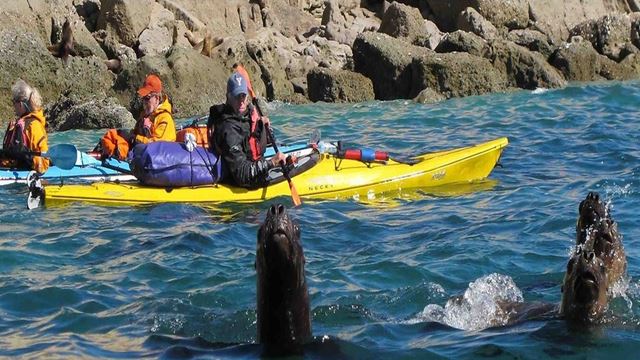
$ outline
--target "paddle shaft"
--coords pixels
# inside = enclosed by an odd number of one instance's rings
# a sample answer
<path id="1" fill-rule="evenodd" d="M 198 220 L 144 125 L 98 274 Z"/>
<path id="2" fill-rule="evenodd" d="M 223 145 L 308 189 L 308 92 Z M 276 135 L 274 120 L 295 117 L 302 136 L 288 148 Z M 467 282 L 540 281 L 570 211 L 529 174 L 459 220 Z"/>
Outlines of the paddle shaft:
<path id="1" fill-rule="evenodd" d="M 290 176 L 289 171 L 284 161 L 280 160 L 280 165 L 284 176 L 287 181 L 290 188 L 293 202 L 295 206 L 299 206 L 301 204 L 301 200 L 294 185 Z M 267 125 L 265 127 L 267 131 L 268 136 L 271 142 L 275 152 L 275 157 L 279 152 L 277 145 L 277 141 L 271 127 Z M 259 103 L 259 99 L 255 98 L 254 104 L 260 116 L 264 116 L 264 112 Z"/>
<path id="2" fill-rule="evenodd" d="M 122 168 L 108 163 L 108 159 L 103 159 L 105 160 L 102 160 L 101 166 L 106 168 L 120 172 L 125 174 L 132 175 L 133 175 L 132 171 L 129 169 Z"/>

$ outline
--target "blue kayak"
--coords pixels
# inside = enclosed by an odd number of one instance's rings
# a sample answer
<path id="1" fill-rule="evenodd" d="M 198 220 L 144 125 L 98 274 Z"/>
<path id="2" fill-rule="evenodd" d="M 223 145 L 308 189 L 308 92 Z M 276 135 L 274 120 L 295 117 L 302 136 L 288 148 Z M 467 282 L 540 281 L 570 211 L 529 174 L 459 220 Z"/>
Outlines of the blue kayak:
<path id="1" fill-rule="evenodd" d="M 51 165 L 41 178 L 50 182 L 62 182 L 66 180 L 103 181 L 133 181 L 137 179 L 129 173 L 130 169 L 129 164 L 125 161 L 121 161 L 114 159 L 107 159 L 104 163 L 87 154 L 82 152 L 78 152 L 77 159 L 74 167 L 67 170 Z M 30 170 L 22 170 L 6 168 L 0 168 L 0 186 L 17 183 L 26 183 Z M 300 157 L 306 151 L 312 148 L 307 144 L 295 144 L 290 146 L 279 146 L 279 150 L 284 153 L 291 154 Z M 270 148 L 265 151 L 265 157 L 270 157 L 274 155 L 274 149 Z"/>
<path id="2" fill-rule="evenodd" d="M 117 181 L 115 180 L 125 181 L 136 180 L 132 175 L 107 167 L 110 165 L 115 168 L 119 168 L 125 171 L 129 171 L 129 165 L 127 162 L 109 158 L 106 162 L 107 166 L 104 166 L 101 161 L 85 153 L 78 152 L 78 156 L 74 167 L 68 170 L 62 169 L 56 166 L 50 166 L 49 168 L 41 178 L 50 181 L 64 181 L 69 179 L 73 179 L 93 181 Z M 30 170 L 23 170 L 4 168 L 0 168 L 0 185 L 6 185 L 16 183 L 25 183 Z"/>

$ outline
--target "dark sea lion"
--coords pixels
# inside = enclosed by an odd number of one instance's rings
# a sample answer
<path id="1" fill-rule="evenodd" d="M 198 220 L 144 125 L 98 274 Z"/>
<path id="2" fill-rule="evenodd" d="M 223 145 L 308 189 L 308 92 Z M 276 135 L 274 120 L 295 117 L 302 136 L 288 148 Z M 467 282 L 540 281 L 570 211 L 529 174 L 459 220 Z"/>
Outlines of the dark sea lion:
<path id="1" fill-rule="evenodd" d="M 122 63 L 120 59 L 115 58 L 115 59 L 104 60 L 105 66 L 106 64 L 107 69 L 116 74 L 118 74 L 122 69 Z"/>
<path id="2" fill-rule="evenodd" d="M 611 218 L 609 209 L 605 204 L 600 201 L 599 193 L 590 192 L 585 199 L 579 204 L 579 214 L 576 226 L 576 245 L 579 247 L 585 247 L 592 250 L 598 258 L 602 259 L 607 270 L 608 279 L 610 284 L 615 284 L 625 274 L 627 265 L 625 253 L 621 237 L 618 231 L 617 223 Z"/>
<path id="3" fill-rule="evenodd" d="M 560 314 L 565 317 L 568 321 L 587 324 L 595 322 L 601 318 L 608 306 L 608 293 L 609 281 L 607 277 L 607 269 L 602 259 L 598 258 L 593 251 L 582 249 L 574 254 L 569 260 L 562 288 L 562 298 L 560 308 Z"/>
<path id="4" fill-rule="evenodd" d="M 77 56 L 74 47 L 74 42 L 73 31 L 70 23 L 68 17 L 64 23 L 62 27 L 62 35 L 60 41 L 48 47 L 48 49 L 53 56 L 61 58 L 66 65 L 69 56 Z"/>
<path id="5" fill-rule="evenodd" d="M 292 221 L 283 205 L 272 205 L 267 214 L 265 220 L 258 231 L 256 261 L 255 265 L 257 273 L 257 321 L 258 341 L 264 345 L 264 354 L 270 356 L 276 356 L 302 354 L 302 345 L 311 338 L 311 330 L 309 298 L 304 270 L 305 260 L 300 238 L 300 230 L 297 224 Z"/>

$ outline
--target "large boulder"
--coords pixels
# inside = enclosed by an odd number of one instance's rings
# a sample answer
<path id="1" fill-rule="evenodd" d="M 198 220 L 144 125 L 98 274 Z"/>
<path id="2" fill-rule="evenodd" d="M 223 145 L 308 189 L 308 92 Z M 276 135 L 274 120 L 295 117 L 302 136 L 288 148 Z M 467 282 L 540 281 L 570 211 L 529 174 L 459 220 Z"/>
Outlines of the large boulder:
<path id="1" fill-rule="evenodd" d="M 49 130 L 58 131 L 64 131 L 72 129 L 88 129 L 121 128 L 130 129 L 134 127 L 135 121 L 131 113 L 114 98 L 94 97 L 86 99 L 80 99 L 67 93 L 59 95 L 61 96 L 46 108 L 47 121 Z"/>
<path id="2" fill-rule="evenodd" d="M 431 54 L 415 57 L 412 64 L 413 83 L 411 96 L 413 97 L 426 88 L 434 89 L 448 98 L 474 95 L 507 90 L 507 79 L 504 73 L 497 70 L 488 59 L 483 58 L 465 53 L 449 53 L 447 54 Z"/>
<path id="3" fill-rule="evenodd" d="M 420 92 L 413 100 L 418 103 L 423 104 L 430 104 L 439 102 L 446 99 L 446 97 L 432 88 L 426 88 Z"/>
<path id="4" fill-rule="evenodd" d="M 632 44 L 632 32 L 637 33 L 637 29 L 632 28 L 632 19 L 626 14 L 610 14 L 596 19 L 591 19 L 579 24 L 570 30 L 570 36 L 579 36 L 591 42 L 595 49 L 600 53 L 618 62 L 631 53 L 636 53 L 640 50 Z"/>
<path id="5" fill-rule="evenodd" d="M 483 56 L 487 43 L 484 39 L 477 35 L 472 33 L 460 30 L 454 32 L 445 34 L 441 41 L 435 49 L 436 52 L 440 53 L 459 52 L 463 52 L 479 56 Z"/>
<path id="6" fill-rule="evenodd" d="M 97 24 L 97 29 L 102 29 L 115 35 L 119 43 L 123 44 L 130 47 L 136 47 L 139 35 L 146 29 L 149 24 L 152 11 L 149 10 L 162 6 L 151 0 L 103 0 L 101 3 L 102 7 Z"/>
<path id="7" fill-rule="evenodd" d="M 168 10 L 163 8 L 154 8 L 151 14 L 149 25 L 145 28 L 139 36 L 139 42 L 138 51 L 141 55 L 139 56 L 165 54 L 173 45 L 174 41 L 174 33 L 176 25 L 174 14 Z M 183 35 L 178 38 L 186 40 Z"/>
<path id="8" fill-rule="evenodd" d="M 199 115 L 207 113 L 211 105 L 215 102 L 225 102 L 226 82 L 229 76 L 229 70 L 223 68 L 218 60 L 203 56 L 192 50 L 181 48 L 172 48 L 166 57 L 167 63 L 172 72 L 168 85 L 168 89 L 173 96 L 174 101 L 178 106 L 179 116 L 183 117 Z"/>
<path id="9" fill-rule="evenodd" d="M 320 27 L 324 29 L 324 36 L 328 39 L 350 46 L 352 45 L 357 35 L 365 31 L 376 31 L 380 25 L 380 20 L 367 10 L 356 6 L 352 3 L 336 0 L 327 0 L 325 5 Z"/>
<path id="10" fill-rule="evenodd" d="M 468 8 L 461 12 L 457 21 L 457 27 L 459 30 L 471 32 L 487 40 L 495 39 L 498 35 L 498 31 L 495 26 L 483 17 L 479 12 L 472 8 Z"/>
<path id="11" fill-rule="evenodd" d="M 555 67 L 560 70 L 566 79 L 570 81 L 586 81 L 603 80 L 601 73 L 603 56 L 599 54 L 593 47 L 589 41 L 585 41 L 580 37 L 574 37 L 571 42 L 561 47 L 551 56 L 550 63 Z"/>
<path id="12" fill-rule="evenodd" d="M 436 24 L 429 20 L 424 20 L 427 35 L 427 39 L 426 43 L 420 45 L 427 47 L 432 50 L 436 49 L 442 40 L 446 33 L 441 32 L 438 28 Z"/>
<path id="13" fill-rule="evenodd" d="M 180 4 L 173 0 L 157 0 L 157 2 L 165 8 L 173 13 L 176 19 L 183 22 L 188 30 L 195 32 L 205 31 L 207 25 L 198 18 L 195 14 L 198 14 L 204 18 L 211 19 L 212 23 L 217 24 L 219 19 L 213 18 L 210 15 L 219 14 L 226 15 L 226 11 L 220 11 L 221 7 L 218 7 L 214 10 L 211 5 L 217 5 L 210 2 L 196 1 L 180 0 Z M 234 19 L 228 19 L 231 21 Z"/>
<path id="14" fill-rule="evenodd" d="M 529 4 L 530 0 L 476 0 L 472 2 L 471 7 L 475 8 L 481 15 L 497 27 L 505 27 L 509 29 L 521 29 L 527 27 L 529 20 Z"/>
<path id="15" fill-rule="evenodd" d="M 428 37 L 424 20 L 418 9 L 396 2 L 393 2 L 385 12 L 378 31 L 389 35 L 393 37 L 402 39 L 410 43 L 425 43 Z"/>
<path id="16" fill-rule="evenodd" d="M 425 0 L 428 4 L 433 13 L 434 20 L 440 29 L 449 32 L 457 30 L 456 25 L 460 13 L 469 7 L 473 8 L 479 12 L 483 17 L 497 27 L 505 27 L 511 29 L 524 28 L 528 25 L 529 17 L 529 0 L 461 0 L 453 1 L 431 0 Z"/>
<path id="17" fill-rule="evenodd" d="M 586 20 L 599 18 L 606 14 L 613 12 L 625 12 L 626 10 L 621 1 L 613 0 L 591 0 L 587 1 L 581 0 L 530 0 L 529 5 L 532 24 L 536 29 L 550 36 L 556 44 L 570 39 L 569 30 Z"/>
<path id="18" fill-rule="evenodd" d="M 330 0 L 325 3 L 324 11 L 322 17 L 321 24 L 324 28 L 326 39 L 333 40 L 346 44 L 352 44 L 357 34 L 347 29 L 347 19 L 341 11 L 338 0 Z"/>
<path id="19" fill-rule="evenodd" d="M 538 53 L 533 52 L 512 42 L 503 40 L 496 40 L 489 43 L 485 55 L 494 65 L 500 71 L 506 73 L 509 82 L 509 86 L 527 89 L 546 88 L 557 88 L 566 86 L 566 82 L 562 75 L 552 66 L 547 62 L 545 57 Z"/>
<path id="20" fill-rule="evenodd" d="M 308 13 L 301 11 L 301 9 L 290 5 L 290 1 L 286 0 L 260 0 L 259 2 L 262 10 L 264 22 L 266 26 L 270 26 L 280 31 L 285 37 L 294 38 L 296 34 L 308 32 L 311 29 L 320 25 L 319 21 L 315 17 Z"/>
<path id="21" fill-rule="evenodd" d="M 331 70 L 320 68 L 316 68 L 309 72 L 307 76 L 308 96 L 311 101 L 338 102 L 360 102 L 374 100 L 374 95 L 373 86 L 371 80 L 360 74 L 346 70 Z"/>
<path id="22" fill-rule="evenodd" d="M 349 69 L 353 67 L 353 57 L 351 47 L 344 44 L 315 35 L 308 39 L 308 41 L 301 44 L 296 48 L 296 51 L 306 56 L 310 56 L 313 61 L 322 67 L 335 70 L 344 69 Z"/>
<path id="23" fill-rule="evenodd" d="M 369 32 L 361 34 L 356 38 L 353 48 L 353 54 L 355 70 L 372 80 L 374 88 L 376 99 L 387 100 L 411 97 L 412 75 L 412 69 L 411 65 L 415 56 L 425 55 L 432 52 L 425 48 L 412 45 L 402 40 L 397 39 L 385 34 Z"/>
<path id="24" fill-rule="evenodd" d="M 550 57 L 557 47 L 552 42 L 548 36 L 536 30 L 526 29 L 519 29 L 508 32 L 507 40 L 511 41 L 532 51 L 540 52 L 546 59 Z"/>
<path id="25" fill-rule="evenodd" d="M 315 66 L 312 62 L 309 62 L 307 58 L 294 51 L 296 44 L 295 40 L 286 37 L 282 34 L 274 29 L 270 28 L 263 28 L 257 32 L 255 38 L 247 40 L 247 50 L 252 59 L 259 65 L 261 72 L 261 78 L 265 85 L 267 99 L 271 100 L 288 98 L 294 93 L 293 87 L 288 79 L 299 77 Z"/>

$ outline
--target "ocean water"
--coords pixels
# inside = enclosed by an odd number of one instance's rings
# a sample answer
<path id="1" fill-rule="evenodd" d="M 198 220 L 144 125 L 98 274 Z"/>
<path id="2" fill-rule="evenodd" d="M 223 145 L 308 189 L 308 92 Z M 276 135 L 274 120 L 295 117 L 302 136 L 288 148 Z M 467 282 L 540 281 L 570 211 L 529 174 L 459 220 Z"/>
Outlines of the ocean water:
<path id="1" fill-rule="evenodd" d="M 269 110 L 281 141 L 305 140 L 313 129 L 320 129 L 324 140 L 338 140 L 406 155 L 473 144 L 507 135 L 510 143 L 488 181 L 456 191 L 421 190 L 402 198 L 386 193 L 370 201 L 309 201 L 289 211 L 301 226 L 311 304 L 314 341 L 305 347 L 305 359 L 451 358 L 634 358 L 640 349 L 640 219 L 637 211 L 640 200 L 640 82 L 574 85 L 560 90 L 520 92 L 454 99 L 428 106 L 405 101 L 293 106 L 270 103 Z M 0 357 L 45 358 L 256 358 L 262 350 L 256 343 L 256 279 L 254 265 L 257 230 L 271 204 L 195 206 L 187 204 L 126 207 L 108 207 L 75 203 L 27 211 L 25 185 L 0 187 Z M 610 203 L 612 216 L 619 224 L 628 259 L 628 278 L 617 286 L 604 323 L 590 328 L 572 327 L 556 316 L 495 327 L 497 299 L 558 304 L 561 297 L 561 284 L 574 240 L 578 203 L 594 190 Z M 73 142 L 85 151 L 91 149 L 103 131 L 73 131 L 50 134 L 50 144 Z M 464 294 L 472 305 L 465 308 L 445 307 L 448 298 Z M 277 199 L 290 207 L 290 198 Z"/>

